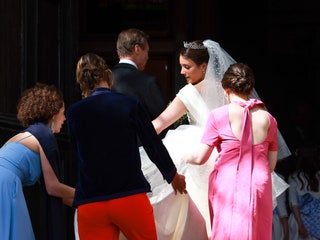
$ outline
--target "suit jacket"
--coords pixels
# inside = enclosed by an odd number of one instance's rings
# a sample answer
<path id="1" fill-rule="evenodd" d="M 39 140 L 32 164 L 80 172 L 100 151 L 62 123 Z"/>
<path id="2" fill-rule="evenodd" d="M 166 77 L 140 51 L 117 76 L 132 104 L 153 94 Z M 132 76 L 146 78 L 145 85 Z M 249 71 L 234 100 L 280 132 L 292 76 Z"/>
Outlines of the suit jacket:
<path id="1" fill-rule="evenodd" d="M 152 120 L 154 119 L 166 108 L 167 104 L 165 100 L 157 78 L 140 71 L 132 65 L 127 63 L 119 63 L 114 66 L 112 70 L 114 75 L 115 82 L 113 90 L 135 98 L 145 107 L 149 115 Z"/>
<path id="2" fill-rule="evenodd" d="M 145 107 L 148 113 L 151 120 L 156 118 L 164 111 L 167 106 L 167 104 L 165 100 L 157 78 L 155 76 L 149 75 L 139 70 L 134 66 L 130 64 L 126 63 L 118 63 L 113 67 L 112 71 L 114 75 L 114 79 L 115 81 L 113 89 L 115 91 L 135 98 Z M 159 134 L 159 137 L 162 138 L 166 135 L 168 128 Z"/>

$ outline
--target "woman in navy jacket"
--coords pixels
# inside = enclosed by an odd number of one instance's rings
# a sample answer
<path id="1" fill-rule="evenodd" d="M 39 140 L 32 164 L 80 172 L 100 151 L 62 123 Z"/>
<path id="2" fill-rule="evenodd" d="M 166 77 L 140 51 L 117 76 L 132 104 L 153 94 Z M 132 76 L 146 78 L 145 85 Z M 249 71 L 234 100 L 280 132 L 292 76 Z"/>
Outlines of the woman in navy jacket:
<path id="1" fill-rule="evenodd" d="M 129 239 L 157 239 L 152 207 L 146 194 L 151 189 L 142 172 L 138 141 L 138 136 L 151 160 L 158 168 L 167 182 L 172 184 L 175 192 L 186 193 L 185 177 L 179 174 L 166 149 L 157 135 L 149 117 L 145 110 L 136 99 L 111 91 L 113 80 L 112 72 L 102 58 L 95 54 L 89 53 L 81 57 L 78 62 L 76 74 L 82 93 L 83 99 L 70 106 L 67 112 L 67 119 L 71 140 L 76 150 L 78 157 L 78 178 L 73 206 L 77 208 L 77 221 L 80 240 L 91 239 L 118 239 L 120 231 Z"/>

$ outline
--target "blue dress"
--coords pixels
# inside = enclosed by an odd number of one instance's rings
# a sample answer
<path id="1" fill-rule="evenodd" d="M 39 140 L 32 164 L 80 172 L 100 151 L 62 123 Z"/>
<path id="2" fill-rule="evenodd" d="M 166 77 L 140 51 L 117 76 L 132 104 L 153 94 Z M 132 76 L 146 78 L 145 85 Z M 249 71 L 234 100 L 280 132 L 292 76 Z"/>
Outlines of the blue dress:
<path id="1" fill-rule="evenodd" d="M 41 166 L 40 155 L 34 152 L 20 143 L 18 142 L 12 142 L 4 145 L 0 150 L 0 193 L 1 197 L 0 204 L 0 239 L 20 240 L 22 239 L 27 240 L 31 240 L 35 239 L 29 214 L 23 191 L 23 186 L 34 185 L 41 175 Z"/>

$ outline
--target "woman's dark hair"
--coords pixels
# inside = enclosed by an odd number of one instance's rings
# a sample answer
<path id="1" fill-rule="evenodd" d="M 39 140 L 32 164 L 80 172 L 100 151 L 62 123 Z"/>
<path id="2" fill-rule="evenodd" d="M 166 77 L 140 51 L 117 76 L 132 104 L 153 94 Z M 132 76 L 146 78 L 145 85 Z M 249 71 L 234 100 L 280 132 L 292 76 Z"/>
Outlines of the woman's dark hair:
<path id="1" fill-rule="evenodd" d="M 209 61 L 209 54 L 207 48 L 203 45 L 203 41 L 199 40 L 196 40 L 189 43 L 184 43 L 184 45 L 181 49 L 180 51 L 180 55 L 185 57 L 186 58 L 190 59 L 198 65 L 200 65 L 203 63 L 208 63 Z"/>
<path id="2" fill-rule="evenodd" d="M 298 147 L 296 151 L 297 165 L 297 174 L 298 178 L 302 184 L 302 188 L 304 187 L 303 182 L 300 176 L 304 176 L 307 180 L 308 184 L 307 188 L 311 190 L 311 191 L 315 191 L 318 192 L 319 190 L 319 182 L 317 176 L 318 173 L 320 169 L 320 147 L 315 144 L 311 143 L 309 144 L 305 144 L 302 146 Z"/>
<path id="3" fill-rule="evenodd" d="M 239 94 L 250 95 L 255 85 L 255 79 L 253 71 L 249 66 L 243 63 L 233 63 L 235 64 L 231 64 L 225 73 L 221 81 L 222 87 L 225 89 L 230 89 L 231 91 Z"/>

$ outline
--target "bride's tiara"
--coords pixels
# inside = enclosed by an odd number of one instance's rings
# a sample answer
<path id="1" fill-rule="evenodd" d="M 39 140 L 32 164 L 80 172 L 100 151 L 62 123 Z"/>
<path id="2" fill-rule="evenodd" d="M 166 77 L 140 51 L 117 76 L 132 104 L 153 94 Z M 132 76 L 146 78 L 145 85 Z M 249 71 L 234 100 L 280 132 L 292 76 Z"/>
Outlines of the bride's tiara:
<path id="1" fill-rule="evenodd" d="M 205 49 L 207 48 L 203 45 L 198 44 L 194 42 L 191 42 L 189 43 L 185 41 L 184 40 L 183 44 L 185 48 L 192 49 Z"/>

